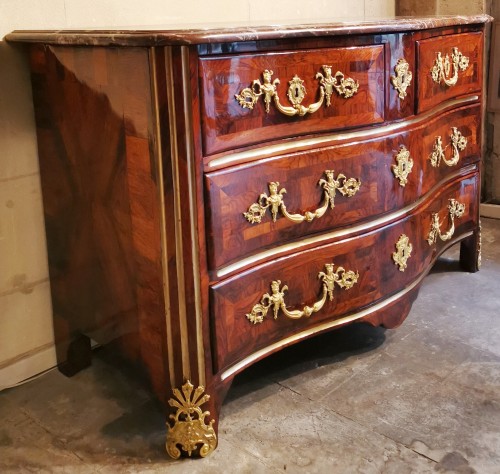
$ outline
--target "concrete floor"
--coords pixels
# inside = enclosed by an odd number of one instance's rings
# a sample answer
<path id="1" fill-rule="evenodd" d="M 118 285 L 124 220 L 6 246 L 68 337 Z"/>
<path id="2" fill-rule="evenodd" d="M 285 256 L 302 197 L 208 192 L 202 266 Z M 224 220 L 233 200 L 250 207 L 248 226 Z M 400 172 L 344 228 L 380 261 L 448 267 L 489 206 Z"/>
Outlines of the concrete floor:
<path id="1" fill-rule="evenodd" d="M 125 376 L 104 348 L 96 352 L 92 366 L 69 380 L 54 370 L 22 386 L 0 393 L 0 472 L 135 473 L 271 473 L 284 472 L 314 473 L 500 473 L 500 221 L 483 219 L 483 266 L 478 274 L 460 272 L 457 263 L 458 248 L 449 251 L 425 280 L 409 317 L 400 328 L 392 330 L 356 325 L 316 338 L 279 353 L 252 367 L 236 379 L 223 406 L 218 449 L 206 459 L 170 461 L 164 451 L 164 424 L 161 408 L 138 379 Z"/>

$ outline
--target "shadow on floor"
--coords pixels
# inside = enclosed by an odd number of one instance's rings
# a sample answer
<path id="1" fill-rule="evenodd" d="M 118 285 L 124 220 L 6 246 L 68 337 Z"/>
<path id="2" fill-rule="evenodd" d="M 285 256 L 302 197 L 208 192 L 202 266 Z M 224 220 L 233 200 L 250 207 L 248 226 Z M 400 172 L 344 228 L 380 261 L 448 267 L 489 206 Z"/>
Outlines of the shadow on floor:
<path id="1" fill-rule="evenodd" d="M 368 324 L 360 323 L 342 327 L 286 348 L 252 365 L 236 376 L 226 398 L 227 402 L 235 400 L 262 386 L 304 373 L 319 367 L 337 364 L 354 356 L 370 352 L 384 343 L 385 339 L 385 329 L 381 327 L 374 327 Z"/>

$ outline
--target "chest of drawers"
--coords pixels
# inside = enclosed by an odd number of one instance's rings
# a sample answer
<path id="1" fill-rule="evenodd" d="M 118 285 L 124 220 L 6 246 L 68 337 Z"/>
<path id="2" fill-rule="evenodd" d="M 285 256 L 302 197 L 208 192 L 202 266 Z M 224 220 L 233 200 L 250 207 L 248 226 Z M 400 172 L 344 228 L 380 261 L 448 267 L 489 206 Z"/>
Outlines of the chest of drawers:
<path id="1" fill-rule="evenodd" d="M 7 40 L 27 43 L 32 79 L 45 214 L 57 350 L 61 371 L 71 374 L 89 362 L 90 337 L 103 344 L 112 341 L 117 352 L 142 366 L 170 415 L 167 421 L 167 451 L 171 456 L 208 454 L 216 447 L 218 415 L 223 398 L 236 373 L 276 350 L 353 321 L 394 328 L 406 318 L 423 278 L 442 251 L 460 241 L 460 261 L 465 270 L 475 272 L 480 262 L 479 191 L 480 187 L 483 30 L 487 15 L 260 28 L 145 31 L 16 31 Z"/>

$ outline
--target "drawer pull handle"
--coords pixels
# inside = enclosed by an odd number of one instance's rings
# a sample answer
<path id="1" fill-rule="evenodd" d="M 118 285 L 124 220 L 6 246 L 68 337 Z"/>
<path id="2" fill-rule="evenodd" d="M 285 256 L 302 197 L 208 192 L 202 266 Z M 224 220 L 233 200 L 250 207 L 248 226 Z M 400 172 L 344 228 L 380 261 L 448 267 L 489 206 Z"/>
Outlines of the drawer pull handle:
<path id="1" fill-rule="evenodd" d="M 403 58 L 399 59 L 394 68 L 396 76 L 391 76 L 391 83 L 398 93 L 398 95 L 401 100 L 405 98 L 407 95 L 406 89 L 410 86 L 412 78 L 412 73 L 409 69 L 409 63 Z"/>
<path id="2" fill-rule="evenodd" d="M 342 72 L 338 71 L 332 77 L 331 66 L 323 65 L 324 76 L 320 71 L 316 75 L 316 79 L 319 79 L 319 91 L 320 97 L 318 101 L 306 107 L 301 104 L 306 94 L 304 81 L 295 75 L 289 83 L 287 94 L 289 100 L 293 107 L 283 106 L 280 101 L 276 85 L 280 84 L 280 80 L 277 78 L 272 81 L 273 70 L 266 70 L 262 73 L 263 83 L 259 79 L 253 80 L 251 87 L 243 89 L 239 94 L 234 95 L 241 107 L 250 109 L 252 110 L 262 94 L 264 99 L 266 113 L 270 113 L 270 106 L 272 98 L 278 111 L 288 116 L 303 116 L 307 114 L 316 112 L 321 106 L 326 96 L 326 106 L 329 107 L 331 103 L 331 98 L 334 88 L 339 95 L 345 98 L 352 97 L 357 91 L 360 84 L 353 79 L 345 76 Z"/>
<path id="3" fill-rule="evenodd" d="M 467 144 L 467 138 L 463 136 L 461 132 L 456 127 L 452 127 L 451 142 L 450 142 L 453 152 L 451 160 L 447 160 L 445 156 L 445 150 L 447 147 L 443 148 L 441 136 L 436 137 L 432 152 L 429 158 L 433 167 L 439 167 L 441 160 L 448 166 L 453 166 L 457 164 L 460 158 L 459 153 L 464 150 Z"/>
<path id="4" fill-rule="evenodd" d="M 465 71 L 469 65 L 469 58 L 465 56 L 459 51 L 457 47 L 452 47 L 451 61 L 448 53 L 443 59 L 441 52 L 438 52 L 434 65 L 431 70 L 431 74 L 433 81 L 439 84 L 442 82 L 449 87 L 454 85 L 457 83 L 459 71 Z M 453 67 L 453 75 L 450 77 L 451 69 Z"/>
<path id="5" fill-rule="evenodd" d="M 324 173 L 327 179 L 320 179 L 318 184 L 322 186 L 324 193 L 323 204 L 313 212 L 307 211 L 303 214 L 290 214 L 287 210 L 283 196 L 287 192 L 284 187 L 278 191 L 279 182 L 272 182 L 268 183 L 270 194 L 262 193 L 259 197 L 257 202 L 253 203 L 243 215 L 252 224 L 260 222 L 269 207 L 274 222 L 276 222 L 277 216 L 280 210 L 285 217 L 289 220 L 296 223 L 300 223 L 304 221 L 310 222 L 315 218 L 319 218 L 323 216 L 328 208 L 334 209 L 334 201 L 337 189 L 344 196 L 350 197 L 354 196 L 361 186 L 361 181 L 354 178 L 348 178 L 342 173 L 338 174 L 336 180 L 334 177 L 334 171 L 327 169 Z"/>
<path id="6" fill-rule="evenodd" d="M 409 237 L 402 233 L 395 245 L 397 250 L 392 255 L 394 262 L 399 268 L 400 272 L 404 272 L 407 267 L 407 260 L 410 258 L 413 247 L 410 242 Z"/>
<path id="7" fill-rule="evenodd" d="M 405 187 L 408 181 L 408 177 L 413 167 L 414 162 L 413 161 L 408 150 L 405 146 L 401 146 L 399 151 L 395 157 L 397 164 L 392 166 L 392 170 L 394 175 L 399 181 L 400 186 Z"/>
<path id="8" fill-rule="evenodd" d="M 465 211 L 465 204 L 461 203 L 454 199 L 449 200 L 448 208 L 449 218 L 451 222 L 451 226 L 447 232 L 443 234 L 440 229 L 441 225 L 439 221 L 439 213 L 433 213 L 431 219 L 431 227 L 427 239 L 428 245 L 433 245 L 437 240 L 438 235 L 442 241 L 450 240 L 454 233 L 455 229 L 455 218 L 461 218 Z"/>
<path id="9" fill-rule="evenodd" d="M 359 273 L 350 270 L 346 271 L 343 267 L 338 267 L 334 273 L 333 268 L 333 263 L 324 265 L 326 272 L 319 272 L 318 277 L 322 282 L 322 295 L 320 299 L 311 306 L 305 306 L 301 309 L 290 310 L 286 307 L 285 300 L 285 291 L 288 291 L 288 286 L 284 285 L 280 290 L 281 280 L 272 281 L 271 286 L 271 294 L 265 293 L 262 297 L 259 303 L 255 304 L 250 313 L 246 314 L 247 319 L 254 324 L 262 323 L 268 312 L 271 307 L 274 315 L 274 319 L 277 319 L 280 309 L 288 318 L 295 319 L 299 319 L 303 317 L 308 317 L 313 313 L 320 311 L 323 307 L 328 297 L 331 302 L 333 299 L 333 292 L 336 284 L 341 288 L 348 289 L 352 288 L 359 278 Z"/>

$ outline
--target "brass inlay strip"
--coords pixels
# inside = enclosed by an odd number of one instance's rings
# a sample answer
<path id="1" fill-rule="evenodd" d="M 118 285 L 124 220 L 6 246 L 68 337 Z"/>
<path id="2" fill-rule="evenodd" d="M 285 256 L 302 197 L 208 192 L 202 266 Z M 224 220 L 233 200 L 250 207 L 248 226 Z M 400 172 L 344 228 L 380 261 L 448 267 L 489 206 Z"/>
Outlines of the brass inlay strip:
<path id="1" fill-rule="evenodd" d="M 302 139 L 297 141 L 260 147 L 240 152 L 232 153 L 212 160 L 206 165 L 210 169 L 224 167 L 240 162 L 251 160 L 259 158 L 264 158 L 288 152 L 297 151 L 315 146 L 320 146 L 326 143 L 333 145 L 335 142 L 347 140 L 368 139 L 396 132 L 413 125 L 417 125 L 428 121 L 434 114 L 438 114 L 446 109 L 450 109 L 475 102 L 479 100 L 479 96 L 474 95 L 468 97 L 456 99 L 445 102 L 434 108 L 407 121 L 394 123 L 374 128 L 350 132 L 329 134 L 307 139 Z"/>
<path id="2" fill-rule="evenodd" d="M 376 304 L 361 311 L 354 313 L 333 321 L 329 321 L 314 327 L 285 338 L 262 349 L 253 353 L 221 373 L 221 381 L 223 381 L 245 368 L 264 356 L 284 347 L 320 332 L 360 319 L 385 307 L 401 298 L 414 289 L 423 279 L 427 274 L 428 270 L 423 273 L 412 283 L 401 291 L 386 299 Z M 462 239 L 472 235 L 472 230 L 453 240 L 441 250 L 444 251 L 452 245 Z"/>
<path id="3" fill-rule="evenodd" d="M 279 182 L 272 182 L 268 183 L 270 193 L 269 197 L 266 193 L 261 193 L 256 203 L 253 203 L 243 214 L 250 224 L 259 223 L 269 208 L 272 215 L 273 222 L 275 222 L 279 211 L 289 220 L 295 223 L 300 223 L 305 221 L 309 222 L 324 215 L 328 208 L 333 209 L 335 206 L 334 201 L 337 189 L 344 196 L 350 197 L 354 196 L 361 186 L 361 180 L 353 178 L 348 178 L 340 172 L 335 179 L 333 170 L 324 170 L 325 179 L 321 178 L 318 183 L 323 189 L 323 202 L 320 207 L 313 212 L 307 211 L 303 214 L 293 214 L 289 213 L 285 204 L 283 196 L 287 191 L 284 187 L 278 192 Z"/>
<path id="4" fill-rule="evenodd" d="M 263 94 L 266 114 L 270 112 L 270 106 L 272 98 L 277 111 L 285 115 L 290 116 L 311 114 L 319 110 L 326 96 L 326 107 L 331 106 L 331 97 L 335 89 L 341 97 L 347 98 L 351 97 L 358 91 L 359 83 L 351 78 L 346 78 L 342 72 L 338 71 L 332 77 L 332 66 L 322 65 L 324 76 L 320 71 L 315 76 L 319 81 L 319 100 L 311 104 L 307 107 L 303 106 L 302 102 L 306 95 L 306 91 L 303 80 L 296 75 L 290 80 L 287 95 L 292 107 L 282 105 L 278 94 L 277 87 L 280 83 L 279 79 L 272 80 L 273 71 L 267 69 L 262 72 L 263 82 L 258 79 L 253 80 L 251 86 L 242 90 L 235 98 L 241 107 L 252 110 L 259 99 Z"/>
<path id="5" fill-rule="evenodd" d="M 478 270 L 481 267 L 482 263 L 482 232 L 481 219 L 479 219 L 479 230 L 477 248 L 477 266 Z"/>
<path id="6" fill-rule="evenodd" d="M 169 287 L 166 227 L 165 202 L 163 172 L 163 161 L 161 141 L 160 118 L 158 106 L 158 102 L 157 65 L 156 61 L 155 48 L 150 48 L 149 53 L 153 98 L 152 102 L 155 132 L 157 138 L 156 143 L 156 151 L 157 155 L 156 166 L 156 172 L 158 180 L 160 209 L 160 227 L 161 249 L 161 261 L 163 277 L 163 287 L 165 311 L 167 340 L 167 354 L 169 373 L 169 380 L 172 387 L 175 383 L 175 371 L 172 334 L 171 308 Z"/>
<path id="7" fill-rule="evenodd" d="M 185 281 L 183 255 L 182 230 L 181 195 L 178 162 L 178 147 L 175 111 L 176 107 L 175 100 L 174 82 L 172 58 L 172 51 L 171 47 L 165 48 L 166 56 L 167 84 L 168 110 L 170 129 L 171 149 L 174 207 L 174 224 L 176 251 L 176 269 L 177 273 L 179 322 L 180 327 L 181 347 L 181 356 L 184 379 L 191 379 L 188 338 L 186 305 L 185 302 Z"/>
<path id="8" fill-rule="evenodd" d="M 277 258 L 281 254 L 291 251 L 297 251 L 304 247 L 311 245 L 318 245 L 322 242 L 356 233 L 363 231 L 368 231 L 375 228 L 397 219 L 421 205 L 427 199 L 439 189 L 442 187 L 445 181 L 450 181 L 457 177 L 472 171 L 477 167 L 473 164 L 456 171 L 438 183 L 421 198 L 405 207 L 394 212 L 380 217 L 369 222 L 343 229 L 312 237 L 308 237 L 293 243 L 283 245 L 267 250 L 263 251 L 234 263 L 220 268 L 217 272 L 217 277 L 224 277 L 245 267 L 254 265 L 271 257 Z"/>
<path id="9" fill-rule="evenodd" d="M 205 385 L 205 365 L 202 324 L 202 313 L 200 275 L 198 241 L 197 209 L 196 202 L 196 183 L 195 160 L 193 146 L 194 138 L 193 140 L 191 101 L 190 86 L 189 49 L 185 46 L 181 46 L 182 72 L 182 76 L 184 88 L 183 99 L 184 115 L 186 123 L 186 152 L 188 164 L 189 198 L 191 241 L 191 247 L 193 263 L 193 270 L 195 305 L 196 337 L 198 372 L 198 380 L 201 385 Z"/>
<path id="10" fill-rule="evenodd" d="M 254 324 L 262 323 L 270 308 L 272 307 L 274 315 L 274 319 L 277 319 L 280 309 L 289 319 L 299 319 L 303 317 L 309 317 L 313 313 L 320 311 L 328 300 L 333 301 L 333 292 L 336 284 L 341 288 L 348 289 L 352 288 L 359 278 L 359 273 L 350 270 L 346 271 L 343 267 L 338 267 L 334 273 L 333 268 L 333 263 L 325 264 L 326 272 L 319 272 L 318 277 L 322 282 L 322 297 L 311 306 L 305 305 L 302 310 L 291 310 L 287 308 L 285 301 L 285 291 L 288 291 L 288 286 L 284 285 L 280 290 L 281 280 L 272 281 L 271 286 L 272 294 L 265 293 L 262 297 L 259 303 L 255 304 L 250 313 L 246 314 L 247 319 Z"/>
<path id="11" fill-rule="evenodd" d="M 433 81 L 439 85 L 442 81 L 448 88 L 457 84 L 459 71 L 465 71 L 469 65 L 469 58 L 465 56 L 459 51 L 457 47 L 452 47 L 451 62 L 449 54 L 445 55 L 444 60 L 441 52 L 437 52 L 437 56 L 434 64 L 431 70 L 431 76 Z M 451 68 L 453 69 L 453 75 L 449 75 L 452 73 Z"/>

